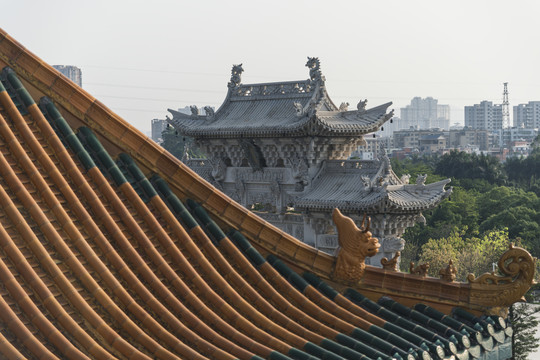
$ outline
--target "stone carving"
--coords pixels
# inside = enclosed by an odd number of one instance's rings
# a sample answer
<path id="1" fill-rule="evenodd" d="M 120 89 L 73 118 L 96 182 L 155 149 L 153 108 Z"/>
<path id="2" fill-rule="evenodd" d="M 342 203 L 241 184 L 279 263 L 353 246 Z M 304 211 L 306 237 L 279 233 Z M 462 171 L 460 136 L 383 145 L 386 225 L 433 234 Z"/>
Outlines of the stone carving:
<path id="1" fill-rule="evenodd" d="M 369 230 L 371 219 L 368 219 L 366 226 L 364 227 L 366 218 L 365 214 L 361 226 L 360 230 L 351 218 L 344 216 L 336 207 L 333 211 L 332 217 L 338 232 L 338 241 L 339 245 L 337 259 L 333 277 L 337 279 L 349 282 L 358 282 L 363 276 L 365 268 L 365 258 L 373 256 L 377 253 L 380 246 L 378 239 L 374 238 Z"/>
<path id="2" fill-rule="evenodd" d="M 297 118 L 298 117 L 303 117 L 306 113 L 305 109 L 304 108 L 301 103 L 295 102 L 294 101 L 293 105 L 295 109 Z"/>
<path id="3" fill-rule="evenodd" d="M 296 226 L 295 229 L 295 237 L 300 240 L 303 241 L 304 239 L 304 230 L 303 226 Z"/>
<path id="4" fill-rule="evenodd" d="M 308 57 L 308 60 L 305 66 L 309 68 L 310 70 L 310 80 L 315 81 L 313 82 L 318 82 L 324 79 L 321 72 L 320 67 L 320 62 L 318 58 L 314 57 Z"/>
<path id="5" fill-rule="evenodd" d="M 339 111 L 342 112 L 347 111 L 348 109 L 349 103 L 347 102 L 342 102 L 339 107 Z"/>
<path id="6" fill-rule="evenodd" d="M 275 212 L 278 208 L 280 204 L 279 205 L 279 200 L 281 196 L 281 187 L 279 182 L 275 179 L 271 181 L 270 186 L 270 190 L 272 195 L 274 206 L 274 210 Z"/>
<path id="7" fill-rule="evenodd" d="M 302 188 L 309 183 L 308 178 L 308 166 L 305 159 L 301 158 L 295 153 L 293 156 L 285 158 L 290 166 L 292 171 L 292 176 L 297 182 L 298 186 Z"/>
<path id="8" fill-rule="evenodd" d="M 189 141 L 185 141 L 184 144 L 184 148 L 181 160 L 182 160 L 182 162 L 186 163 L 190 160 L 191 156 L 191 142 Z"/>
<path id="9" fill-rule="evenodd" d="M 427 174 L 423 174 L 425 175 L 418 175 L 417 179 L 416 180 L 416 185 L 419 186 L 423 187 L 427 178 Z"/>
<path id="10" fill-rule="evenodd" d="M 253 192 L 248 192 L 247 199 L 247 204 L 254 210 L 269 212 L 275 212 L 275 207 L 273 204 L 273 194 L 269 193 Z"/>
<path id="11" fill-rule="evenodd" d="M 365 100 L 360 100 L 358 104 L 357 105 L 357 110 L 362 113 L 364 113 L 366 110 L 367 103 L 367 99 L 363 99 Z"/>
<path id="12" fill-rule="evenodd" d="M 420 223 L 425 225 L 426 223 L 426 218 L 422 215 L 424 214 L 420 213 L 415 217 L 415 222 Z"/>
<path id="13" fill-rule="evenodd" d="M 415 267 L 415 263 L 413 262 L 411 262 L 409 268 L 410 275 L 411 274 L 419 275 L 425 277 L 426 277 L 430 266 L 429 263 L 421 264 Z"/>
<path id="14" fill-rule="evenodd" d="M 245 191 L 245 183 L 241 178 L 237 176 L 235 181 L 235 185 L 234 198 L 236 201 L 242 203 L 242 199 Z"/>
<path id="15" fill-rule="evenodd" d="M 400 179 L 403 184 L 409 184 L 409 182 L 411 175 L 409 174 L 406 174 L 402 175 Z"/>
<path id="16" fill-rule="evenodd" d="M 243 69 L 242 64 L 238 64 L 240 65 L 233 65 L 231 72 L 231 78 L 229 84 L 228 82 L 228 87 L 231 88 L 237 88 L 241 83 L 241 75 L 244 70 Z"/>
<path id="17" fill-rule="evenodd" d="M 382 191 L 386 191 L 387 186 L 388 187 L 389 183 L 390 182 L 386 181 L 386 178 L 382 176 L 377 179 L 377 185 L 379 189 L 377 190 Z"/>
<path id="18" fill-rule="evenodd" d="M 274 180 L 279 182 L 283 182 L 283 173 L 282 169 L 267 169 L 263 172 L 254 172 L 248 168 L 238 169 L 234 169 L 234 179 L 240 179 L 246 182 L 270 182 Z"/>
<path id="19" fill-rule="evenodd" d="M 257 146 L 253 140 L 241 139 L 240 142 L 244 155 L 246 158 L 253 171 L 261 171 L 265 164 L 264 157 L 263 157 L 261 149 Z"/>
<path id="20" fill-rule="evenodd" d="M 388 237 L 386 238 L 385 238 L 382 245 L 384 253 L 385 252 L 391 252 L 400 251 L 404 249 L 405 241 L 404 239 L 397 237 Z"/>
<path id="21" fill-rule="evenodd" d="M 216 182 L 219 182 L 225 179 L 226 171 L 227 166 L 226 165 L 222 158 L 212 158 L 214 159 L 209 159 L 210 162 L 212 167 L 211 175 Z"/>
<path id="22" fill-rule="evenodd" d="M 298 82 L 291 84 L 267 84 L 244 86 L 242 88 L 240 83 L 235 87 L 233 87 L 234 91 L 233 95 L 246 97 L 251 96 L 284 95 L 309 93 L 313 90 L 312 86 L 307 83 L 307 80 L 302 82 Z"/>
<path id="23" fill-rule="evenodd" d="M 329 223 L 327 219 L 323 219 L 319 218 L 314 221 L 314 227 L 317 233 L 320 234 L 327 234 L 329 225 Z"/>
<path id="24" fill-rule="evenodd" d="M 199 114 L 199 110 L 197 106 L 195 105 L 191 105 L 190 108 L 192 117 L 193 116 L 198 116 Z"/>
<path id="25" fill-rule="evenodd" d="M 448 282 L 452 282 L 456 280 L 457 269 L 454 264 L 452 260 L 450 260 L 448 265 L 447 267 L 440 270 L 439 273 L 441 279 Z"/>
<path id="26" fill-rule="evenodd" d="M 383 257 L 380 262 L 383 267 L 383 269 L 397 272 L 399 263 L 400 251 L 397 251 L 393 258 L 389 260 L 388 259 L 387 257 Z"/>
<path id="27" fill-rule="evenodd" d="M 361 179 L 362 183 L 365 188 L 370 188 L 371 186 L 371 178 L 369 176 L 363 175 L 362 174 Z"/>
<path id="28" fill-rule="evenodd" d="M 215 113 L 214 109 L 213 108 L 209 106 L 205 106 L 204 108 L 206 115 L 206 116 L 211 117 L 213 117 Z"/>
<path id="29" fill-rule="evenodd" d="M 264 145 L 261 150 L 265 159 L 266 165 L 269 167 L 274 167 L 277 165 L 278 157 L 279 159 L 279 154 L 278 150 L 276 146 L 272 144 L 273 145 Z"/>

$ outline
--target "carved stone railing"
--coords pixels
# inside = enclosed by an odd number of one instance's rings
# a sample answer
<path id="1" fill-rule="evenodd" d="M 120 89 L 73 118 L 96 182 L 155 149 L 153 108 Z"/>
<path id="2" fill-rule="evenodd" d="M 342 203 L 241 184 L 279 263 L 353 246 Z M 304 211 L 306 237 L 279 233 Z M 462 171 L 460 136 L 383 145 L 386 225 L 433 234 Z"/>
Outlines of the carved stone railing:
<path id="1" fill-rule="evenodd" d="M 241 85 L 234 89 L 232 95 L 236 97 L 248 97 L 263 96 L 265 97 L 275 95 L 283 96 L 284 95 L 294 95 L 311 94 L 314 88 L 308 81 L 291 81 L 293 82 L 274 83 Z"/>

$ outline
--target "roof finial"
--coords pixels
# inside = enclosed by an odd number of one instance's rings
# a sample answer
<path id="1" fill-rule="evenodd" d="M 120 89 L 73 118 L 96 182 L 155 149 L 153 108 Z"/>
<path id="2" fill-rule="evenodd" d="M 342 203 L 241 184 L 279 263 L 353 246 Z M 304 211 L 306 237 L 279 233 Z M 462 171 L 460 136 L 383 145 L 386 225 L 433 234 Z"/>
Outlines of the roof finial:
<path id="1" fill-rule="evenodd" d="M 244 70 L 243 69 L 242 64 L 237 64 L 239 65 L 233 65 L 231 72 L 231 79 L 227 86 L 230 88 L 235 88 L 239 86 L 241 82 L 241 75 Z"/>
<path id="2" fill-rule="evenodd" d="M 318 58 L 316 57 L 308 57 L 308 60 L 305 66 L 309 68 L 310 70 L 310 80 L 316 82 L 325 81 L 324 77 L 321 72 L 320 67 L 320 62 Z"/>

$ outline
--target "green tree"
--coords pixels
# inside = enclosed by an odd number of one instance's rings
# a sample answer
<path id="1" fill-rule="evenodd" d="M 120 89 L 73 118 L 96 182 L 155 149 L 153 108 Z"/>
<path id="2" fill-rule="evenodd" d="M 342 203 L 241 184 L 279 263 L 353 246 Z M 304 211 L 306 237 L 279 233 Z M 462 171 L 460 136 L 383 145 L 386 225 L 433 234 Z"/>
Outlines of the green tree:
<path id="1" fill-rule="evenodd" d="M 479 221 L 478 208 L 476 203 L 478 194 L 474 191 L 468 191 L 458 187 L 455 187 L 450 198 L 444 201 L 436 208 L 423 214 L 427 220 L 425 224 L 420 223 L 406 230 L 403 236 L 407 243 L 413 243 L 421 246 L 426 243 L 429 239 L 437 239 L 447 237 L 451 235 L 455 228 L 467 228 L 466 236 L 472 236 L 477 234 Z M 412 262 L 416 257 L 412 257 Z"/>
<path id="2" fill-rule="evenodd" d="M 477 202 L 481 222 L 493 215 L 500 213 L 506 209 L 522 206 L 538 210 L 539 208 L 539 200 L 536 194 L 517 188 L 513 188 L 505 186 L 499 186 L 501 187 L 496 187 L 484 194 L 479 194 Z"/>
<path id="3" fill-rule="evenodd" d="M 492 156 L 483 154 L 477 155 L 454 150 L 442 156 L 435 166 L 435 173 L 441 175 L 458 179 L 482 179 L 492 184 L 503 184 L 507 178 L 503 167 L 498 159 Z"/>
<path id="4" fill-rule="evenodd" d="M 539 341 L 535 336 L 539 321 L 534 315 L 540 311 L 540 306 L 524 303 L 514 303 L 509 310 L 509 320 L 512 325 L 513 330 L 512 339 L 512 360 L 524 360 L 528 359 L 528 355 L 539 347 Z"/>
<path id="5" fill-rule="evenodd" d="M 406 174 L 410 175 L 410 183 L 415 183 L 418 176 L 427 174 L 426 184 L 436 182 L 447 178 L 445 177 L 434 173 L 435 166 L 438 160 L 437 155 L 429 156 L 428 155 L 422 156 L 417 155 L 412 157 L 401 160 L 394 158 L 391 159 L 392 170 L 395 172 L 398 177 Z"/>
<path id="6" fill-rule="evenodd" d="M 161 145 L 164 148 L 168 151 L 173 155 L 179 159 L 182 159 L 184 152 L 185 138 L 179 135 L 176 129 L 171 126 L 167 126 L 165 130 L 162 133 L 162 137 L 163 141 Z"/>
<path id="7" fill-rule="evenodd" d="M 173 126 L 168 126 L 162 133 L 162 137 L 163 141 L 161 145 L 164 148 L 177 158 L 182 159 L 186 151 L 191 158 L 205 158 L 202 152 L 195 146 L 193 138 L 179 135 L 177 130 Z"/>
<path id="8" fill-rule="evenodd" d="M 478 237 L 466 237 L 467 227 L 460 228 L 462 229 L 454 228 L 450 236 L 439 239 L 431 239 L 421 247 L 421 252 L 419 258 L 419 263 L 430 263 L 429 276 L 439 277 L 439 270 L 445 268 L 451 259 L 457 270 L 457 279 L 461 281 L 465 281 L 468 274 L 472 273 L 478 276 L 483 273 L 492 271 L 493 263 L 497 262 L 502 254 L 508 249 L 509 241 L 507 229 L 489 231 L 482 236 Z"/>

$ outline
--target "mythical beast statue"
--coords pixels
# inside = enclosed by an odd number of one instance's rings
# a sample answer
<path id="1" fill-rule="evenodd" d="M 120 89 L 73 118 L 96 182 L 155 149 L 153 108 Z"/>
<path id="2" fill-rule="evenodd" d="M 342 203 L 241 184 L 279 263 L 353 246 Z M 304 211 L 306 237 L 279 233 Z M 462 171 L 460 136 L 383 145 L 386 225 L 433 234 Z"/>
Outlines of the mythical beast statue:
<path id="1" fill-rule="evenodd" d="M 351 218 L 345 216 L 336 208 L 334 208 L 332 218 L 337 227 L 339 247 L 334 274 L 335 279 L 350 282 L 357 282 L 362 278 L 365 268 L 365 258 L 373 256 L 377 253 L 380 246 L 378 239 L 374 238 L 369 230 L 371 220 L 369 217 L 365 226 L 366 214 L 362 220 L 361 229 L 359 229 Z"/>

